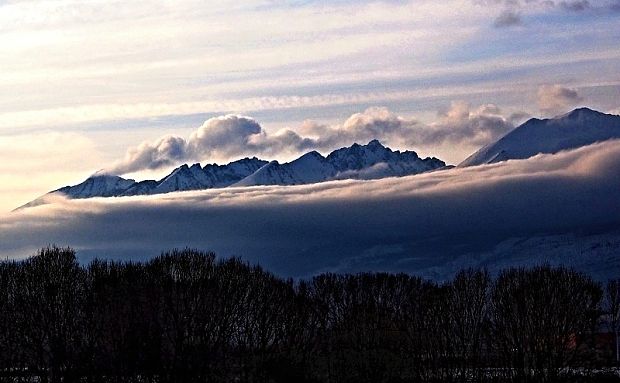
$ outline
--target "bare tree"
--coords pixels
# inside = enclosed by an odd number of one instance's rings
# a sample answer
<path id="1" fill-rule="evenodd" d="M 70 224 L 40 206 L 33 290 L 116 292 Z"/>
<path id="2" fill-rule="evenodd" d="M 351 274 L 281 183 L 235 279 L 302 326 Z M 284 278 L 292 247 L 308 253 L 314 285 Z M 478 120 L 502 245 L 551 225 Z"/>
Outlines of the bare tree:
<path id="1" fill-rule="evenodd" d="M 323 274 L 306 281 L 286 280 L 238 259 L 217 260 L 214 254 L 187 249 L 167 252 L 146 262 L 117 262 L 96 260 L 85 266 L 79 265 L 73 250 L 50 247 L 23 261 L 0 262 L 0 382 L 37 381 L 48 383 L 95 382 L 325 382 L 553 381 L 563 368 L 583 366 L 594 349 L 591 340 L 601 312 L 602 289 L 588 277 L 569 269 L 545 267 L 505 270 L 493 281 L 485 270 L 464 270 L 443 285 L 405 274 L 374 273 L 346 274 Z M 619 294 L 617 281 L 608 283 L 604 310 L 613 329 L 618 330 Z"/>
<path id="2" fill-rule="evenodd" d="M 29 353 L 30 361 L 29 369 L 40 372 L 42 381 L 61 382 L 75 379 L 74 375 L 79 368 L 79 356 L 82 350 L 82 339 L 79 332 L 83 322 L 84 272 L 78 264 L 73 250 L 50 247 L 41 250 L 36 256 L 26 261 L 20 269 L 16 283 L 17 293 L 15 306 L 20 308 L 15 319 L 24 324 L 20 328 L 21 346 Z"/>
<path id="3" fill-rule="evenodd" d="M 488 298 L 491 282 L 489 274 L 486 270 L 479 271 L 470 269 L 459 272 L 448 286 L 449 290 L 448 303 L 450 309 L 448 314 L 450 329 L 450 347 L 454 350 L 456 362 L 460 365 L 458 374 L 461 381 L 468 381 L 474 376 L 480 380 L 480 360 L 484 345 L 485 338 L 488 334 Z"/>
<path id="4" fill-rule="evenodd" d="M 601 288 L 588 277 L 564 268 L 552 268 L 544 266 L 531 269 L 511 269 L 501 273 L 493 289 L 492 300 L 493 309 L 494 341 L 503 355 L 506 365 L 515 370 L 519 380 L 536 378 L 542 381 L 550 381 L 556 378 L 561 368 L 568 366 L 576 354 L 580 343 L 592 332 L 598 319 L 600 302 L 602 295 Z"/>
<path id="5" fill-rule="evenodd" d="M 607 323 L 610 331 L 614 335 L 615 357 L 615 361 L 617 365 L 620 365 L 620 291 L 620 279 L 615 280 L 611 280 L 607 283 L 605 301 L 605 310 L 608 317 Z"/>

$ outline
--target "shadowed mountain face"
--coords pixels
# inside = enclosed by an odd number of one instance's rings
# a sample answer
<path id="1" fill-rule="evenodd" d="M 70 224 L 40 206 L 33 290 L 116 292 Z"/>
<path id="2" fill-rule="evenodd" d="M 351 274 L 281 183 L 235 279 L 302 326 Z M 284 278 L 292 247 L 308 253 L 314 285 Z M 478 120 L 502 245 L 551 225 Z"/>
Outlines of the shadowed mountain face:
<path id="1" fill-rule="evenodd" d="M 376 139 L 365 145 L 354 144 L 350 147 L 339 149 L 324 157 L 316 151 L 310 152 L 291 162 L 282 164 L 276 161 L 268 162 L 255 157 L 238 160 L 225 165 L 209 164 L 203 167 L 198 164 L 190 165 L 184 164 L 159 181 L 147 180 L 139 182 L 113 175 L 97 174 L 77 185 L 60 188 L 47 194 L 60 194 L 77 199 L 84 198 L 159 194 L 177 191 L 197 190 L 235 186 L 276 185 L 293 185 L 306 184 L 338 179 L 370 179 L 409 175 L 439 169 L 446 167 L 445 162 L 435 158 L 420 159 L 414 151 L 394 151 L 384 146 Z M 40 204 L 39 199 L 23 206 L 34 206 Z"/>
<path id="2" fill-rule="evenodd" d="M 616 138 L 620 138 L 620 116 L 606 114 L 586 108 L 580 108 L 564 115 L 549 119 L 531 119 L 513 130 L 497 141 L 480 149 L 462 162 L 459 166 L 471 166 L 494 163 L 514 159 L 525 159 L 540 153 L 556 153 L 563 150 L 572 149 L 598 142 Z"/>

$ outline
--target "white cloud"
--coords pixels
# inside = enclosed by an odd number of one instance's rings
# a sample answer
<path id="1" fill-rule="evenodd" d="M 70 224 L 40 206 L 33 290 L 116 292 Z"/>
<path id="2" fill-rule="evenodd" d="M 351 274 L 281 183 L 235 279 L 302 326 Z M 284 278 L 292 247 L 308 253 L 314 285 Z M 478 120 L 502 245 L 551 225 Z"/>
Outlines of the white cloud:
<path id="1" fill-rule="evenodd" d="M 284 129 L 270 134 L 253 118 L 235 115 L 228 115 L 210 118 L 187 138 L 171 135 L 166 135 L 153 142 L 144 142 L 128 150 L 124 158 L 106 169 L 109 173 L 122 174 L 180 164 L 181 162 L 222 161 L 234 160 L 246 156 L 262 156 L 269 159 L 287 157 L 313 150 L 327 152 L 356 142 L 363 144 L 378 138 L 385 144 L 399 148 L 423 148 L 441 145 L 459 145 L 469 148 L 475 148 L 495 140 L 513 127 L 512 122 L 503 116 L 497 106 L 489 104 L 473 110 L 465 102 L 455 102 L 439 121 L 429 126 L 410 118 L 401 117 L 384 108 L 374 107 L 352 115 L 341 124 L 329 125 L 306 121 L 295 129 Z"/>
<path id="2" fill-rule="evenodd" d="M 472 110 L 469 104 L 463 101 L 453 102 L 448 111 L 440 115 L 440 120 L 430 126 L 433 129 L 425 129 L 420 131 L 421 139 L 422 144 L 448 143 L 458 145 L 466 145 L 472 147 L 479 147 L 494 141 L 511 130 L 514 126 L 512 119 L 504 116 L 502 110 L 494 104 L 490 104 L 482 105 L 477 108 Z"/>

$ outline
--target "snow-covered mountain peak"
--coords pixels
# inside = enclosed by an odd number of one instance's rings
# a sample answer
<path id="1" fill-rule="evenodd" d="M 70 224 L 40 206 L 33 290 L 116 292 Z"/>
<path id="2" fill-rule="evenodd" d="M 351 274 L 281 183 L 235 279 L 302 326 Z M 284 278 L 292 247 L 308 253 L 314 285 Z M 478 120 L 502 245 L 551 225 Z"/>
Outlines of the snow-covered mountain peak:
<path id="1" fill-rule="evenodd" d="M 385 149 L 385 147 L 381 144 L 379 140 L 375 139 L 372 140 L 365 146 L 373 150 L 381 149 Z"/>
<path id="2" fill-rule="evenodd" d="M 340 171 L 357 170 L 372 166 L 377 163 L 389 161 L 395 153 L 391 149 L 384 147 L 378 140 L 374 140 L 365 145 L 360 145 L 356 143 L 349 147 L 342 148 L 334 151 L 326 157 L 327 161 L 331 163 L 334 167 Z"/>
<path id="3" fill-rule="evenodd" d="M 420 159 L 414 151 L 403 152 L 395 151 L 383 146 L 378 140 L 372 140 L 366 146 L 355 143 L 349 147 L 342 148 L 334 151 L 326 157 L 315 151 L 307 153 L 292 162 L 281 164 L 277 162 L 272 162 L 260 169 L 255 173 L 234 185 L 238 186 L 263 185 L 290 185 L 305 184 L 337 179 L 354 178 L 377 178 L 408 175 L 446 167 L 444 162 L 434 158 Z"/>
<path id="4" fill-rule="evenodd" d="M 581 107 L 559 116 L 554 117 L 555 120 L 561 120 L 565 119 L 574 120 L 578 120 L 592 117 L 596 117 L 605 116 L 605 114 L 601 112 L 596 111 L 586 107 Z"/>
<path id="5" fill-rule="evenodd" d="M 303 163 L 324 162 L 326 158 L 316 151 L 312 151 L 305 154 L 293 161 L 291 162 L 294 163 L 299 163 L 299 164 Z"/>
<path id="6" fill-rule="evenodd" d="M 324 159 L 324 155 L 323 157 L 318 151 L 314 150 L 313 150 L 301 156 L 300 159 L 303 158 L 319 158 Z"/>
<path id="7" fill-rule="evenodd" d="M 167 178 L 176 174 L 189 172 L 188 171 L 190 167 L 186 164 L 184 164 L 174 169 L 171 173 L 171 174 L 166 177 Z"/>
<path id="8" fill-rule="evenodd" d="M 602 141 L 616 138 L 620 138 L 620 116 L 606 114 L 586 108 L 579 108 L 568 113 L 551 119 L 531 119 L 513 130 L 495 142 L 482 148 L 462 162 L 459 166 L 471 166 L 498 162 L 513 159 L 525 159 L 540 153 L 556 153 L 563 150 L 572 149 Z"/>
<path id="9" fill-rule="evenodd" d="M 71 198 L 109 197 L 117 195 L 131 186 L 136 183 L 134 179 L 125 179 L 119 176 L 97 173 L 96 174 L 88 178 L 80 184 L 73 186 L 67 186 L 54 191 L 51 193 L 61 193 Z"/>

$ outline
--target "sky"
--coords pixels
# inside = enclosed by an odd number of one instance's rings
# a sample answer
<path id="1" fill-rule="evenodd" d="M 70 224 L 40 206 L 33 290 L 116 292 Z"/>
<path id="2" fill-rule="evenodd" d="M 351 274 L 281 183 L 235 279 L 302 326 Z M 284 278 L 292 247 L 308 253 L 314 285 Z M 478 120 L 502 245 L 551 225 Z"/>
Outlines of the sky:
<path id="1" fill-rule="evenodd" d="M 395 149 L 412 149 L 422 156 L 434 156 L 455 164 L 531 116 L 548 117 L 585 105 L 604 112 L 620 112 L 620 3 L 616 0 L 559 0 L 331 1 L 81 1 L 60 0 L 54 1 L 0 1 L 0 212 L 6 212 L 60 186 L 79 183 L 99 169 L 139 179 L 160 177 L 182 162 L 220 163 L 255 154 L 266 159 L 290 160 L 313 148 L 325 154 L 339 147 L 376 138 Z"/>

